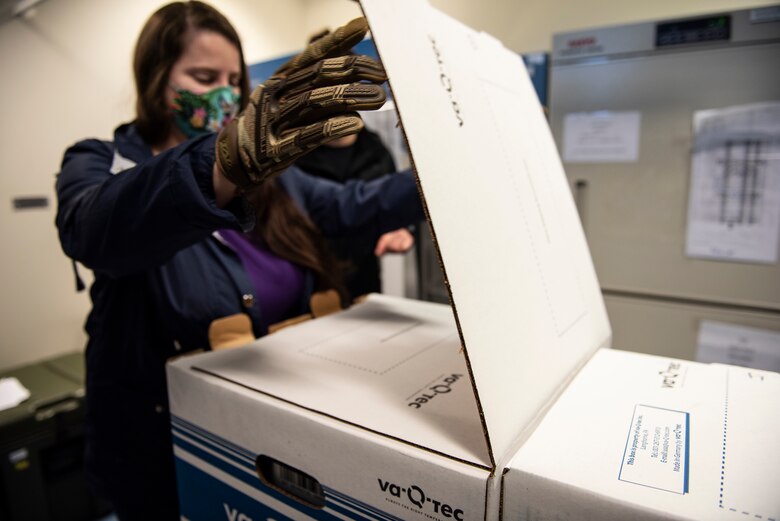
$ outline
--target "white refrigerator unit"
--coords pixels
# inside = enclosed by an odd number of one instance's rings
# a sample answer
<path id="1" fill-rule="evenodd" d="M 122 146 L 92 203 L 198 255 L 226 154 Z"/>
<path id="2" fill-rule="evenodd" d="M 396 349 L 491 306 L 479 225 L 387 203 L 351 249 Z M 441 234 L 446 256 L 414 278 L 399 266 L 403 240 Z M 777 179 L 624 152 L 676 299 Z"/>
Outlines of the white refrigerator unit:
<path id="1" fill-rule="evenodd" d="M 614 330 L 614 345 L 646 353 L 780 370 L 780 265 L 778 259 L 780 207 L 780 5 L 676 20 L 667 20 L 570 32 L 554 35 L 550 87 L 550 121 L 578 207 Z"/>

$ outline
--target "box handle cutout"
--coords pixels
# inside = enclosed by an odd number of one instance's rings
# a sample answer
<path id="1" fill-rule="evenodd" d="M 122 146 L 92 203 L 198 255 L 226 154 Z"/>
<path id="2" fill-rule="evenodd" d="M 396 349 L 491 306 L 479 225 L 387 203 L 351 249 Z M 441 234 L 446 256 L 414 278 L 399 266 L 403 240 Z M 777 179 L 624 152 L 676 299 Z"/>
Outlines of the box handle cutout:
<path id="1" fill-rule="evenodd" d="M 301 471 L 267 456 L 261 455 L 256 458 L 256 468 L 260 478 L 265 484 L 310 507 L 321 509 L 325 506 L 325 496 L 321 485 L 315 478 Z"/>

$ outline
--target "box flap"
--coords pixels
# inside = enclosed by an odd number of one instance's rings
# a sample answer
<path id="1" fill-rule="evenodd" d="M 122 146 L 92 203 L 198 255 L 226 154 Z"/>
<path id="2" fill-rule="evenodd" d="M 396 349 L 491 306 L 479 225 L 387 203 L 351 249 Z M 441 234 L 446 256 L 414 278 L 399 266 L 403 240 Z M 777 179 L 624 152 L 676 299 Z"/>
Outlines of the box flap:
<path id="1" fill-rule="evenodd" d="M 196 370 L 382 435 L 393 438 L 487 470 L 491 467 L 475 401 L 449 306 L 380 295 L 371 295 L 368 300 L 345 311 L 300 324 L 262 338 L 251 346 L 199 355 L 192 366 Z"/>
<path id="2" fill-rule="evenodd" d="M 360 0 L 388 77 L 409 147 L 450 292 L 450 296 L 493 461 L 503 458 L 561 387 L 598 347 L 608 345 L 611 334 L 601 294 L 573 200 L 547 123 L 519 55 L 507 50 L 491 36 L 475 31 L 433 9 L 423 0 Z"/>

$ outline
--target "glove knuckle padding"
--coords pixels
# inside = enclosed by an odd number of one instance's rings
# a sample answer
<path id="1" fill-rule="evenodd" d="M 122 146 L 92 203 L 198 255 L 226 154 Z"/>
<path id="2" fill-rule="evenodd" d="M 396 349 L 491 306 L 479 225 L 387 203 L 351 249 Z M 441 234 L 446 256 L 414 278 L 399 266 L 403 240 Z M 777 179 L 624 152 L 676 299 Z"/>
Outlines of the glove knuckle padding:
<path id="1" fill-rule="evenodd" d="M 270 78 L 251 93 L 245 111 L 219 134 L 217 141 L 217 163 L 221 172 L 241 189 L 246 190 L 285 169 L 305 153 L 328 141 L 359 132 L 364 127 L 360 117 L 351 111 L 380 108 L 385 100 L 385 90 L 377 84 L 387 79 L 380 63 L 367 56 L 347 55 L 352 47 L 363 39 L 368 28 L 365 18 L 355 20 L 311 44 L 301 53 L 285 64 Z"/>
<path id="2" fill-rule="evenodd" d="M 384 89 L 376 85 L 357 83 L 318 88 L 282 102 L 280 117 L 279 130 L 301 125 L 327 117 L 340 114 L 347 110 L 358 110 L 379 108 L 384 102 L 386 97 Z"/>
<path id="3" fill-rule="evenodd" d="M 358 109 L 364 109 L 379 108 L 385 102 L 386 96 L 385 90 L 381 87 L 373 84 L 354 83 L 346 87 L 343 96 L 348 99 L 351 105 L 356 105 Z"/>
<path id="4" fill-rule="evenodd" d="M 386 80 L 385 72 L 381 65 L 373 59 L 363 56 L 349 56 L 322 60 L 287 77 L 287 82 L 285 88 L 285 95 L 296 95 L 309 89 L 361 81 L 382 82 Z"/>
<path id="5" fill-rule="evenodd" d="M 308 66 L 315 62 L 325 58 L 347 54 L 351 48 L 362 40 L 368 30 L 368 24 L 364 18 L 358 18 L 313 42 L 301 53 L 282 66 L 278 71 L 288 73 Z"/>

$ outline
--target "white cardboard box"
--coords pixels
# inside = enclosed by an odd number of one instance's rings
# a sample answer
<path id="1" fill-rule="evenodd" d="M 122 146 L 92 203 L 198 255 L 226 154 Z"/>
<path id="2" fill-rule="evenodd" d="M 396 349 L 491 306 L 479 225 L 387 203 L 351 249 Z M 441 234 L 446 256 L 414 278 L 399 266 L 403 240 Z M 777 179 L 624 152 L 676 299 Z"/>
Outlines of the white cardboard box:
<path id="1" fill-rule="evenodd" d="M 495 472 L 512 453 L 491 455 L 465 356 L 449 306 L 372 294 L 367 301 L 346 311 L 280 331 L 243 348 L 182 358 L 167 366 L 176 461 L 183 517 L 194 520 L 237 516 L 258 519 L 401 519 L 478 520 L 499 518 L 501 472 Z M 514 381 L 514 389 L 505 401 L 509 420 L 514 404 L 539 397 Z M 316 493 L 318 485 L 321 499 L 291 498 L 302 487 Z M 257 466 L 271 457 L 276 466 L 259 479 Z M 272 486 L 274 472 L 289 485 Z"/>
<path id="2" fill-rule="evenodd" d="M 549 518 L 602 519 L 604 510 L 620 502 L 627 517 L 646 512 L 645 503 L 632 501 L 632 492 L 614 501 L 612 488 L 597 488 L 621 470 L 605 457 L 598 472 L 575 458 L 557 459 L 560 433 L 547 434 L 549 422 L 570 402 L 571 388 L 555 403 L 575 376 L 580 383 L 599 360 L 609 359 L 610 327 L 586 243 L 550 131 L 519 57 L 494 39 L 450 19 L 421 0 L 361 0 L 390 80 L 451 294 L 452 307 L 380 296 L 342 313 L 284 330 L 239 350 L 203 354 L 168 364 L 168 381 L 182 513 L 187 519 L 311 519 L 498 520 L 504 503 L 504 519 Z M 556 510 L 557 501 L 575 489 L 565 478 L 580 476 L 578 497 L 589 497 L 589 510 Z M 684 404 L 675 409 L 691 414 L 690 433 L 721 431 L 714 415 L 703 424 Z M 620 412 L 589 402 L 572 406 L 583 414 L 588 408 L 625 424 Z M 775 486 L 778 480 L 766 461 L 756 463 L 754 475 Z M 691 444 L 690 492 L 699 476 L 697 448 Z M 542 463 L 527 454 L 531 442 L 551 457 Z M 761 394 L 757 407 L 770 408 L 777 395 Z M 542 494 L 530 495 L 525 487 L 543 481 Z M 710 519 L 709 512 L 692 509 L 694 519 Z M 654 364 L 639 355 L 624 355 L 640 364 Z M 776 430 L 766 432 L 767 439 L 779 442 Z M 598 382 L 590 392 L 603 392 Z"/>
<path id="3" fill-rule="evenodd" d="M 191 520 L 231 518 L 241 513 L 248 519 L 483 519 L 491 468 L 475 400 L 449 306 L 374 295 L 348 311 L 288 328 L 247 347 L 184 358 L 168 365 L 169 388 L 182 515 Z M 304 505 L 259 479 L 257 469 L 258 457 L 268 457 L 313 478 L 323 487 L 321 509 Z M 294 489 L 313 485 L 304 478 L 292 477 L 280 464 L 265 477 L 270 481 L 275 470 Z"/>
<path id="4" fill-rule="evenodd" d="M 579 373 L 516 456 L 504 478 L 504 519 L 622 520 L 627 519 L 780 520 L 780 424 L 777 403 L 780 392 L 780 374 L 732 366 L 684 361 L 618 351 L 600 350 Z"/>

